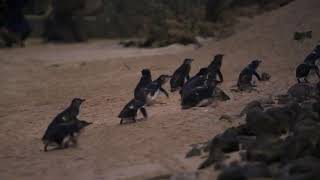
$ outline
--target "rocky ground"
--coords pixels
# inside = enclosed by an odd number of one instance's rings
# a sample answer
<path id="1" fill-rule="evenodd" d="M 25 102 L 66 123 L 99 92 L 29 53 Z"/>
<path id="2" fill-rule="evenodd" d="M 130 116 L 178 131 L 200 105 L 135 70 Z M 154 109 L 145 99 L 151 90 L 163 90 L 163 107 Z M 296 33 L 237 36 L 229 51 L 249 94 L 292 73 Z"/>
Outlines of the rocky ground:
<path id="1" fill-rule="evenodd" d="M 182 172 L 194 172 L 205 159 L 197 158 L 185 159 L 185 153 L 191 149 L 190 144 L 205 142 L 230 127 L 238 125 L 242 120 L 227 121 L 218 119 L 221 115 L 239 113 L 244 105 L 256 98 L 279 94 L 287 91 L 288 87 L 295 83 L 294 69 L 314 47 L 320 37 L 319 14 L 320 2 L 316 0 L 297 0 L 287 6 L 251 19 L 242 19 L 235 29 L 236 34 L 224 40 L 204 42 L 202 47 L 172 45 L 166 48 L 150 49 L 121 48 L 116 41 L 91 41 L 85 44 L 56 45 L 48 44 L 44 45 L 35 40 L 28 41 L 25 49 L 0 49 L 1 92 L 0 111 L 0 179 L 49 179 L 105 180 L 120 179 L 143 179 Z M 162 96 L 161 103 L 147 109 L 150 115 L 149 120 L 120 127 L 117 116 L 122 107 L 132 98 L 134 87 L 140 76 L 140 69 L 150 68 L 154 78 L 161 74 L 171 74 L 178 65 L 187 57 L 194 58 L 192 74 L 196 73 L 200 68 L 209 64 L 213 55 L 218 53 L 225 54 L 222 70 L 226 80 L 221 87 L 232 97 L 230 101 L 215 104 L 209 107 L 180 110 L 178 94 L 170 94 L 169 100 Z M 87 99 L 81 110 L 80 118 L 94 123 L 80 136 L 79 147 L 44 153 L 41 138 L 48 124 L 56 114 L 65 108 L 73 97 L 82 97 Z M 234 93 L 230 91 L 243 67 L 256 57 L 263 60 L 260 72 L 265 71 L 273 75 L 271 81 L 258 84 L 258 92 L 246 93 Z M 313 30 L 313 38 L 300 42 L 292 40 L 294 32 Z M 219 174 L 210 170 L 201 171 L 202 180 Z"/>

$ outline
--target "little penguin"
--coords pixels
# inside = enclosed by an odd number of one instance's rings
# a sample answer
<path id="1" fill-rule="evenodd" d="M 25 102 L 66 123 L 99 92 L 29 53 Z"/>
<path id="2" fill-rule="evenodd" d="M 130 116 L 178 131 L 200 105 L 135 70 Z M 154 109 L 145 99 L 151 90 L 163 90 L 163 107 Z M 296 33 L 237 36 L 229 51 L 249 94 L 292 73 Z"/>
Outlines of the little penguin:
<path id="1" fill-rule="evenodd" d="M 78 98 L 74 98 L 71 103 L 70 106 L 56 116 L 53 120 L 49 125 L 46 131 L 50 131 L 50 129 L 59 124 L 62 123 L 71 122 L 69 121 L 77 120 L 77 117 L 79 113 L 81 104 L 86 100 L 84 99 Z M 44 136 L 42 139 L 43 139 L 46 137 Z"/>
<path id="2" fill-rule="evenodd" d="M 136 119 L 138 111 L 141 110 L 139 111 L 143 114 L 144 118 L 147 118 L 147 112 L 145 108 L 144 107 L 145 103 L 142 101 L 135 99 L 133 99 L 127 104 L 125 106 L 122 110 L 118 116 L 121 120 L 120 119 L 120 124 L 123 124 L 123 120 L 124 121 L 128 120 L 136 122 Z"/>
<path id="3" fill-rule="evenodd" d="M 171 88 L 171 92 L 174 92 L 180 88 L 182 88 L 185 82 L 189 80 L 190 78 L 189 74 L 191 69 L 191 63 L 195 60 L 188 58 L 186 58 L 181 66 L 174 72 L 170 81 Z"/>
<path id="4" fill-rule="evenodd" d="M 59 146 L 57 147 L 61 149 L 63 148 L 67 148 L 69 145 L 69 141 L 70 141 L 75 145 L 77 145 L 77 139 L 83 128 L 93 123 L 91 123 L 81 120 L 72 120 L 70 121 L 57 124 L 48 130 L 46 132 L 43 139 L 42 138 L 44 145 L 44 149 L 45 153 L 48 149 L 48 146 Z"/>
<path id="5" fill-rule="evenodd" d="M 217 79 L 217 75 L 219 78 L 218 82 L 221 83 L 223 82 L 223 76 L 220 69 L 221 69 L 222 63 L 222 62 L 224 55 L 222 54 L 217 54 L 216 56 L 215 54 L 213 61 L 209 64 L 208 69 L 209 73 L 212 74 L 213 77 L 216 81 Z"/>
<path id="6" fill-rule="evenodd" d="M 143 69 L 141 72 L 142 75 L 139 82 L 136 87 L 134 91 L 134 98 L 137 99 L 143 99 L 143 88 L 144 88 L 149 84 L 153 81 L 152 80 L 151 71 L 148 69 Z"/>
<path id="7" fill-rule="evenodd" d="M 183 99 L 183 96 L 187 96 L 195 87 L 199 86 L 204 85 L 205 82 L 208 78 L 208 68 L 201 68 L 199 72 L 186 82 L 182 89 L 180 91 L 181 98 Z"/>
<path id="8" fill-rule="evenodd" d="M 261 81 L 261 77 L 260 76 L 256 71 L 259 66 L 260 65 L 262 61 L 260 60 L 253 60 L 247 67 L 242 70 L 239 76 L 238 80 L 237 85 L 240 90 L 244 90 L 244 88 L 249 88 L 255 86 L 252 83 L 252 76 L 255 75 L 259 81 Z"/>
<path id="9" fill-rule="evenodd" d="M 170 80 L 171 76 L 167 75 L 159 75 L 161 76 L 157 79 L 153 81 L 144 88 L 143 89 L 144 98 L 141 100 L 147 104 L 145 105 L 150 105 L 153 103 L 160 93 L 160 92 L 164 93 L 166 97 L 169 97 L 169 95 L 167 91 L 162 87 L 164 84 Z"/>

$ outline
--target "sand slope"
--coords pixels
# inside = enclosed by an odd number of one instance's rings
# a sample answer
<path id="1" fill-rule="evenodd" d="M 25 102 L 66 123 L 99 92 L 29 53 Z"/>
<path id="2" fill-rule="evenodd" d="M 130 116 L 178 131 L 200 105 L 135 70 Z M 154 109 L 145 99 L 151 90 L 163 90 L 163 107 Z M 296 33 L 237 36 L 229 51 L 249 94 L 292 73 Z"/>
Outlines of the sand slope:
<path id="1" fill-rule="evenodd" d="M 9 180 L 32 180 L 36 179 L 47 180 L 55 179 L 86 180 L 141 179 L 161 174 L 195 170 L 201 159 L 183 159 L 190 144 L 205 141 L 233 124 L 217 120 L 223 113 L 237 113 L 245 103 L 256 98 L 285 91 L 295 81 L 294 76 L 295 67 L 314 46 L 320 38 L 320 0 L 297 0 L 288 6 L 251 19 L 245 19 L 238 27 L 236 35 L 222 41 L 205 43 L 204 47 L 197 49 L 191 46 L 185 47 L 174 45 L 166 48 L 146 50 L 134 49 L 123 49 L 117 46 L 115 41 L 94 41 L 87 44 L 63 45 L 42 45 L 38 42 L 30 42 L 26 48 L 0 50 L 0 79 L 1 87 L 0 98 L 0 179 Z M 225 81 L 222 87 L 233 97 L 231 101 L 220 103 L 216 107 L 197 108 L 186 111 L 180 110 L 178 94 L 170 94 L 170 99 L 160 98 L 161 103 L 147 109 L 150 115 L 149 120 L 134 124 L 119 126 L 119 121 L 116 117 L 121 109 L 132 97 L 134 87 L 138 80 L 141 68 L 151 68 L 154 78 L 161 74 L 171 74 L 186 56 L 196 59 L 193 65 L 192 74 L 209 63 L 215 53 L 222 53 L 226 54 L 223 66 Z M 85 97 L 87 101 L 82 108 L 80 118 L 95 123 L 81 135 L 79 147 L 44 154 L 40 139 L 49 123 L 56 114 L 65 108 L 73 97 Z M 260 93 L 242 94 L 234 94 L 229 91 L 230 87 L 235 84 L 239 73 L 246 64 L 255 57 L 264 60 L 261 71 L 267 71 L 273 75 L 272 81 L 259 84 Z M 313 29 L 314 39 L 299 43 L 292 40 L 294 31 L 307 31 Z"/>

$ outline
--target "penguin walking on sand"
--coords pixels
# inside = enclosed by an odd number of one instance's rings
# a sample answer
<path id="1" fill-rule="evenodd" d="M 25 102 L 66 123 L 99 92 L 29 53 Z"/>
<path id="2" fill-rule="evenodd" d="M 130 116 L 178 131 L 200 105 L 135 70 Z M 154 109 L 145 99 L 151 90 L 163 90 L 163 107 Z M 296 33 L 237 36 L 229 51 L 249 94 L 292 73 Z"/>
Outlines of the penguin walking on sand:
<path id="1" fill-rule="evenodd" d="M 47 132 L 51 128 L 58 124 L 63 123 L 69 122 L 75 120 L 77 120 L 77 116 L 79 115 L 80 109 L 81 104 L 86 100 L 84 99 L 78 98 L 74 98 L 69 106 L 63 111 L 57 115 L 49 125 L 47 129 Z"/>
<path id="2" fill-rule="evenodd" d="M 164 93 L 167 98 L 169 97 L 169 95 L 167 91 L 162 87 L 164 84 L 170 80 L 171 76 L 167 75 L 160 75 L 158 79 L 155 80 L 150 83 L 144 88 L 143 89 L 144 98 L 141 100 L 147 104 L 145 105 L 150 105 L 153 103 L 160 93 Z"/>
<path id="3" fill-rule="evenodd" d="M 193 59 L 188 58 L 186 59 L 185 59 L 182 65 L 174 72 L 170 81 L 171 88 L 171 92 L 174 92 L 180 88 L 182 88 L 185 82 L 189 80 L 190 78 L 189 74 L 191 69 L 191 64 L 193 60 Z"/>
<path id="4" fill-rule="evenodd" d="M 181 104 L 183 109 L 187 109 L 192 107 L 199 106 L 201 107 L 209 105 L 213 100 L 213 95 L 218 82 L 213 76 L 209 75 L 208 79 L 201 85 L 195 87 L 191 89 L 187 93 L 187 94 L 182 95 L 182 97 Z"/>
<path id="5" fill-rule="evenodd" d="M 56 125 L 48 131 L 46 131 L 46 132 L 43 139 L 44 147 L 44 152 L 48 151 L 48 146 L 57 146 L 58 149 L 66 148 L 70 146 L 70 143 L 74 144 L 72 145 L 77 145 L 77 140 L 80 134 L 83 129 L 84 128 L 92 123 L 81 120 L 71 120 L 73 121 L 62 123 L 60 123 Z"/>
<path id="6" fill-rule="evenodd" d="M 223 76 L 220 69 L 221 69 L 222 63 L 222 62 L 224 55 L 222 54 L 218 54 L 215 56 L 214 57 L 213 61 L 209 64 L 208 69 L 209 73 L 212 74 L 213 78 L 219 82 L 220 83 L 224 82 L 223 81 Z M 219 79 L 218 81 L 217 77 L 218 75 Z"/>
<path id="7" fill-rule="evenodd" d="M 81 129 L 85 126 L 91 124 L 84 121 L 80 121 L 77 117 L 80 111 L 80 107 L 81 105 L 85 100 L 86 99 L 74 98 L 71 103 L 70 106 L 56 116 L 53 120 L 49 125 L 45 132 L 44 137 L 43 135 L 42 140 L 45 145 L 45 150 L 46 152 L 48 146 L 53 144 L 57 145 L 61 148 L 65 146 L 64 141 L 65 138 L 70 137 L 72 138 L 74 142 L 76 141 L 74 137 L 75 137 L 75 133 L 79 133 L 80 129 Z"/>
<path id="8" fill-rule="evenodd" d="M 296 69 L 296 76 L 298 83 L 301 83 L 301 78 L 303 78 L 304 82 L 308 83 L 308 82 L 307 78 L 311 70 L 315 70 L 316 73 L 319 79 L 320 79 L 320 76 L 318 67 L 316 65 L 303 63 L 304 64 L 300 64 Z"/>
<path id="9" fill-rule="evenodd" d="M 121 120 L 120 119 L 120 124 L 123 124 L 124 121 L 128 121 L 129 120 L 135 122 L 136 122 L 137 114 L 139 110 L 142 114 L 144 118 L 146 118 L 148 117 L 146 109 L 144 108 L 145 104 L 144 102 L 136 99 L 133 99 L 127 104 L 125 106 L 122 110 L 118 116 Z"/>
<path id="10" fill-rule="evenodd" d="M 143 88 L 144 88 L 149 84 L 153 81 L 152 80 L 151 71 L 148 69 L 143 69 L 141 72 L 142 75 L 139 82 L 135 88 L 134 93 L 134 98 L 136 99 L 140 99 L 140 100 L 144 98 Z"/>
<path id="11" fill-rule="evenodd" d="M 181 99 L 183 99 L 183 96 L 188 96 L 189 93 L 193 91 L 192 90 L 198 86 L 204 85 L 205 82 L 208 78 L 208 68 L 201 68 L 199 72 L 187 81 L 183 87 L 180 91 Z"/>
<path id="12" fill-rule="evenodd" d="M 252 83 L 252 76 L 254 75 L 260 81 L 261 81 L 261 77 L 260 76 L 256 71 L 259 66 L 260 65 L 262 61 L 260 60 L 253 60 L 248 66 L 242 70 L 239 76 L 238 80 L 237 85 L 240 91 L 246 90 L 246 89 L 254 87 L 254 85 Z"/>

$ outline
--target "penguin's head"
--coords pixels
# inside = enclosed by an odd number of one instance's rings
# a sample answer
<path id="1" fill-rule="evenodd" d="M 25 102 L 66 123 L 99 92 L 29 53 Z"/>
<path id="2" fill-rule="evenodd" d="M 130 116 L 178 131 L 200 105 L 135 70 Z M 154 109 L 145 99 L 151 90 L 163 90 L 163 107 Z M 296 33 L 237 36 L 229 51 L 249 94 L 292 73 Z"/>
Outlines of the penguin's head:
<path id="1" fill-rule="evenodd" d="M 222 61 L 222 60 L 224 56 L 224 54 L 218 54 L 214 56 L 214 60 L 217 60 Z"/>
<path id="2" fill-rule="evenodd" d="M 160 75 L 159 79 L 158 77 L 158 82 L 159 80 L 161 84 L 164 84 L 170 80 L 172 76 L 166 75 Z"/>
<path id="3" fill-rule="evenodd" d="M 194 60 L 195 59 L 187 58 L 184 60 L 184 64 L 191 64 Z"/>
<path id="4" fill-rule="evenodd" d="M 201 68 L 197 74 L 198 75 L 206 75 L 208 72 L 208 68 Z"/>
<path id="5" fill-rule="evenodd" d="M 210 69 L 221 68 L 222 64 L 222 62 L 224 55 L 222 54 L 219 54 L 215 55 L 211 63 L 208 68 Z"/>
<path id="6" fill-rule="evenodd" d="M 79 106 L 86 100 L 84 99 L 78 98 L 74 98 L 71 103 L 71 104 L 75 106 Z"/>
<path id="7" fill-rule="evenodd" d="M 252 68 L 257 69 L 255 68 L 259 68 L 257 67 L 263 62 L 260 60 L 253 60 L 250 64 L 249 66 Z"/>
<path id="8" fill-rule="evenodd" d="M 141 72 L 142 76 L 151 76 L 151 71 L 148 69 L 143 69 Z"/>

